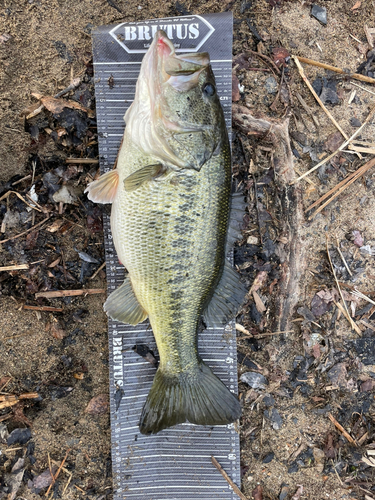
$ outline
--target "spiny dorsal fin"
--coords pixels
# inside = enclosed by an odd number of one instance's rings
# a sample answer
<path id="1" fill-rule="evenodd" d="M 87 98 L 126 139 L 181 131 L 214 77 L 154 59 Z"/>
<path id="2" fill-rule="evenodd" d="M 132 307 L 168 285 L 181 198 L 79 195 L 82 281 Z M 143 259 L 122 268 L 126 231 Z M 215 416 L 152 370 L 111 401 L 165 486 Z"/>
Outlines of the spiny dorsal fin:
<path id="1" fill-rule="evenodd" d="M 112 203 L 116 195 L 119 181 L 118 171 L 116 169 L 106 173 L 101 176 L 97 180 L 90 183 L 86 188 L 84 193 L 88 193 L 88 198 L 92 201 L 96 203 L 101 203 L 105 204 Z"/>
<path id="2" fill-rule="evenodd" d="M 240 281 L 238 273 L 232 268 L 227 260 L 225 260 L 224 270 L 221 278 L 211 300 L 203 314 L 203 318 L 206 325 L 210 327 L 217 327 L 224 326 L 229 319 L 233 318 L 242 303 L 247 292 L 246 288 Z"/>
<path id="3" fill-rule="evenodd" d="M 231 197 L 231 206 L 229 220 L 229 224 L 227 237 L 226 252 L 227 255 L 231 249 L 236 241 L 241 238 L 241 229 L 243 222 L 243 217 L 245 214 L 245 210 L 247 205 L 244 199 L 243 193 L 239 192 L 237 193 L 233 193 Z"/>
<path id="4" fill-rule="evenodd" d="M 103 307 L 105 312 L 113 319 L 127 324 L 136 325 L 147 318 L 147 314 L 138 302 L 131 285 L 130 279 L 126 278 L 123 284 L 117 289 L 109 295 Z"/>
<path id="5" fill-rule="evenodd" d="M 126 178 L 124 181 L 125 190 L 129 192 L 135 190 L 140 187 L 143 183 L 156 177 L 162 173 L 163 169 L 163 164 L 153 164 L 152 165 L 148 165 L 135 172 Z"/>

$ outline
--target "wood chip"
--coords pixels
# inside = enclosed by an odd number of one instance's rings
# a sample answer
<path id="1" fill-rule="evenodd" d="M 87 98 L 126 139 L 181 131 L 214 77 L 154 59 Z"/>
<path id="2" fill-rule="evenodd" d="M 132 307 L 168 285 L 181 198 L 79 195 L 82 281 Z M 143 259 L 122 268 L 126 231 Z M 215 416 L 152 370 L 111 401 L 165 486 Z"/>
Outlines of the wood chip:
<path id="1" fill-rule="evenodd" d="M 23 309 L 28 310 L 40 311 L 47 312 L 63 312 L 64 310 L 65 309 L 51 306 L 39 306 L 23 305 Z"/>
<path id="2" fill-rule="evenodd" d="M 74 296 L 86 295 L 106 293 L 106 289 L 81 289 L 77 290 L 61 290 L 55 291 L 39 292 L 35 294 L 35 298 L 41 298 L 39 297 L 50 298 L 54 298 Z"/>
<path id="3" fill-rule="evenodd" d="M 17 264 L 19 265 L 4 266 L 0 266 L 0 273 L 1 271 L 5 271 L 22 270 L 29 269 L 29 264 Z"/>

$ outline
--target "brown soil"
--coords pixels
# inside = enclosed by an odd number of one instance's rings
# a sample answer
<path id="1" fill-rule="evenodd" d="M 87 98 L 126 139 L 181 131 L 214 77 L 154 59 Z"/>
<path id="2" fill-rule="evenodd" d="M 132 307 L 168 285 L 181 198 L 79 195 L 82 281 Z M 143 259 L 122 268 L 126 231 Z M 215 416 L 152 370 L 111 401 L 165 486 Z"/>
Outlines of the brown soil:
<path id="1" fill-rule="evenodd" d="M 317 320 L 322 328 L 301 325 L 300 314 L 294 313 L 293 333 L 254 340 L 238 339 L 239 352 L 261 367 L 260 371 L 271 382 L 267 390 L 251 394 L 246 383 L 239 384 L 244 406 L 241 424 L 241 442 L 243 473 L 243 492 L 249 500 L 257 485 L 263 485 L 263 498 L 278 499 L 283 484 L 289 486 L 289 499 L 301 484 L 304 488 L 301 498 L 318 499 L 340 499 L 361 498 L 373 488 L 371 468 L 364 471 L 359 459 L 374 440 L 372 392 L 359 392 L 358 387 L 369 377 L 347 344 L 348 340 L 358 338 L 343 317 L 330 329 L 332 310 Z M 249 49 L 256 50 L 257 42 L 248 28 L 247 18 L 263 39 L 265 55 L 275 46 L 283 46 L 291 53 L 355 71 L 364 58 L 354 37 L 366 43 L 363 25 L 373 26 L 375 8 L 373 0 L 363 0 L 359 7 L 351 10 L 355 2 L 321 1 L 319 5 L 327 7 L 328 23 L 326 27 L 310 16 L 310 3 L 295 1 L 252 2 L 238 1 L 143 2 L 130 0 L 84 0 L 77 2 L 70 0 L 4 0 L 0 6 L 0 137 L 0 182 L 6 182 L 16 174 L 31 174 L 30 156 L 36 153 L 47 161 L 54 156 L 65 158 L 68 154 L 50 139 L 36 145 L 25 131 L 20 112 L 35 101 L 31 94 L 53 95 L 68 86 L 72 78 L 84 74 L 91 57 L 90 28 L 98 25 L 176 15 L 181 6 L 195 14 L 232 10 L 235 18 L 233 53 L 237 55 Z M 51 335 L 51 325 L 60 314 L 20 310 L 22 295 L 20 290 L 8 291 L 0 300 L 0 379 L 11 376 L 2 392 L 15 394 L 36 391 L 42 395 L 43 401 L 24 403 L 25 422 L 17 411 L 4 421 L 9 430 L 31 424 L 36 460 L 33 471 L 44 472 L 50 459 L 61 461 L 69 448 L 66 466 L 73 476 L 65 498 L 82 496 L 81 490 L 101 498 L 111 493 L 109 415 L 92 415 L 85 413 L 88 402 L 95 396 L 108 393 L 108 358 L 106 317 L 102 310 L 104 294 L 50 301 L 57 308 L 64 302 L 64 339 Z M 353 257 L 357 248 L 345 236 L 353 230 L 360 230 L 367 244 L 375 248 L 375 200 L 373 196 L 375 173 L 374 167 L 312 221 L 306 221 L 300 233 L 308 250 L 308 267 L 300 282 L 301 292 L 299 304 L 309 307 L 316 292 L 336 287 L 326 259 L 326 233 L 333 243 L 345 241 L 345 251 Z M 293 97 L 291 131 L 302 131 L 310 145 L 322 144 L 336 129 L 316 103 L 302 81 L 292 62 L 287 79 Z M 330 111 L 349 136 L 356 130 L 349 123 L 353 116 L 363 123 L 375 101 L 375 97 L 336 75 L 337 91 L 341 100 L 337 106 L 328 105 Z M 265 83 L 272 73 L 236 69 L 237 75 L 243 88 L 240 103 L 255 112 L 278 118 L 285 112 L 281 103 L 273 113 L 269 108 L 276 96 L 266 92 Z M 259 179 L 270 165 L 270 151 L 265 151 L 260 144 L 237 132 L 234 143 L 234 170 L 238 180 L 248 180 L 249 158 L 254 160 L 253 174 Z M 295 367 L 296 356 L 307 356 L 304 341 L 316 332 L 322 333 L 321 355 L 308 371 L 306 381 L 290 395 L 283 389 Z M 322 181 L 315 172 L 310 177 L 314 184 L 301 183 L 305 208 L 342 179 L 333 168 Z M 347 365 L 346 384 L 337 389 L 322 367 L 337 352 Z M 361 265 L 365 270 L 356 282 L 340 279 L 364 291 L 374 292 L 375 257 L 362 255 Z M 80 249 L 90 236 L 81 217 L 64 250 L 66 260 L 73 259 L 76 245 Z M 329 411 L 357 438 L 368 432 L 362 448 L 350 448 L 328 419 Z M 249 221 L 242 247 L 249 235 L 259 238 L 254 192 L 249 186 Z M 246 308 L 238 320 L 254 334 L 266 331 L 273 319 L 268 317 L 257 327 Z M 0 438 L 0 477 L 13 463 L 18 451 L 8 451 Z M 21 238 L 12 255 L 0 246 L 0 265 L 21 262 Z M 310 156 L 295 142 L 291 143 L 302 157 L 294 163 L 300 172 L 312 167 Z M 297 100 L 296 92 L 300 93 L 318 119 L 320 126 L 316 128 Z M 278 411 L 283 421 L 281 428 L 276 431 L 264 413 L 273 407 Z M 375 124 L 369 124 L 361 135 L 363 141 L 374 142 Z M 311 82 L 317 75 L 332 77 L 322 69 L 304 66 Z M 29 499 L 40 498 L 24 484 L 17 494 Z M 90 282 L 90 288 L 105 288 L 104 272 Z M 349 173 L 363 163 L 352 156 L 345 166 Z M 102 256 L 101 235 L 96 234 L 90 241 Z M 74 389 L 71 395 L 56 396 L 52 387 Z M 368 403 L 361 426 L 358 421 L 364 398 Z M 349 95 L 354 88 L 359 98 L 348 104 Z M 77 322 L 72 315 L 81 309 L 86 312 Z M 290 472 L 290 466 L 299 458 L 298 471 Z M 242 273 L 250 288 L 254 276 Z M 239 374 L 253 370 L 239 363 Z M 254 57 L 253 66 L 268 67 Z M 61 484 L 60 495 L 69 476 L 66 472 Z M 359 477 L 357 486 L 344 480 Z M 275 455 L 268 464 L 263 461 L 271 452 Z M 323 449 L 324 471 L 318 459 Z M 374 328 L 363 335 L 369 337 L 375 335 Z M 261 289 L 264 300 L 272 296 Z M 336 474 L 333 465 L 343 464 Z M 333 452 L 331 456 L 328 445 L 331 439 Z M 372 91 L 371 85 L 359 83 Z M 292 455 L 300 446 L 298 457 Z"/>

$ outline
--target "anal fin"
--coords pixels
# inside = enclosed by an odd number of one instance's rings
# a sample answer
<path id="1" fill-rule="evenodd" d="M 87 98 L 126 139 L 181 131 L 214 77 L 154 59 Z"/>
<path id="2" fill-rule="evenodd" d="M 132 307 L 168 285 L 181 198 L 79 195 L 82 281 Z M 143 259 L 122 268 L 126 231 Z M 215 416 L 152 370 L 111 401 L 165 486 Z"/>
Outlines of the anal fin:
<path id="1" fill-rule="evenodd" d="M 153 165 L 148 165 L 140 169 L 129 176 L 124 180 L 124 184 L 125 190 L 129 192 L 135 190 L 140 187 L 143 183 L 156 177 L 162 173 L 163 169 L 163 164 L 151 164 Z"/>
<path id="2" fill-rule="evenodd" d="M 106 173 L 101 176 L 96 180 L 88 184 L 85 190 L 85 193 L 88 193 L 88 198 L 92 201 L 96 203 L 101 203 L 105 204 L 112 203 L 116 195 L 119 181 L 119 176 L 116 169 Z"/>
<path id="3" fill-rule="evenodd" d="M 206 325 L 210 327 L 219 327 L 225 325 L 230 319 L 234 317 L 237 311 L 242 303 L 247 292 L 246 288 L 240 281 L 238 273 L 232 268 L 226 259 L 222 276 L 212 297 L 212 298 L 203 314 L 203 319 Z"/>
<path id="4" fill-rule="evenodd" d="M 140 305 L 135 295 L 131 285 L 130 279 L 127 277 L 122 285 L 109 295 L 103 307 L 105 312 L 113 319 L 127 324 L 136 325 L 146 319 L 148 315 Z"/>

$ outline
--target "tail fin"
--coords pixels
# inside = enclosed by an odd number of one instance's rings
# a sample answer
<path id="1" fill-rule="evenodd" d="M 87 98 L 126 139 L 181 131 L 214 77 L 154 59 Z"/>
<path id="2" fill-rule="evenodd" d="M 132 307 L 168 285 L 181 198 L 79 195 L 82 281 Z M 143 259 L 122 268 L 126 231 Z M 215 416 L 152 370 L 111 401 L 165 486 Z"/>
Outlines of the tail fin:
<path id="1" fill-rule="evenodd" d="M 155 376 L 153 384 L 143 409 L 139 426 L 142 434 L 153 434 L 171 426 L 188 421 L 195 424 L 204 425 L 222 425 L 230 423 L 239 418 L 241 413 L 240 403 L 235 395 L 230 392 L 220 379 L 215 376 L 209 367 L 200 361 L 196 373 L 183 373 L 175 377 L 165 374 L 159 369 Z"/>

